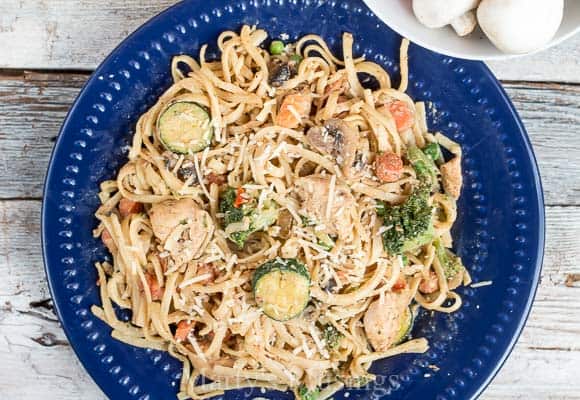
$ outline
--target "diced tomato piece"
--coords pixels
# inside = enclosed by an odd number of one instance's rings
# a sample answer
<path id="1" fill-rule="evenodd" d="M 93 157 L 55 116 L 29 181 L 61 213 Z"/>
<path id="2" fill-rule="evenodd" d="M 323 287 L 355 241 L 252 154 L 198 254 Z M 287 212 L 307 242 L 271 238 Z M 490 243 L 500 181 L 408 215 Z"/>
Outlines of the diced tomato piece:
<path id="1" fill-rule="evenodd" d="M 121 216 L 124 217 L 141 212 L 143 209 L 143 204 L 138 202 L 136 202 L 126 198 L 122 198 L 119 203 L 119 211 Z"/>
<path id="2" fill-rule="evenodd" d="M 398 291 L 406 288 L 406 279 L 405 281 L 404 277 L 399 277 L 397 281 L 393 286 L 392 289 L 396 291 Z"/>
<path id="3" fill-rule="evenodd" d="M 403 131 L 412 127 L 414 123 L 414 115 L 413 111 L 405 101 L 396 100 L 389 104 L 388 107 L 389 111 L 393 117 L 398 131 Z"/>
<path id="4" fill-rule="evenodd" d="M 402 173 L 403 165 L 402 159 L 396 154 L 391 152 L 386 152 L 376 157 L 375 163 L 375 172 L 378 178 L 383 182 L 388 182 L 386 183 L 394 182 L 400 179 Z"/>
<path id="5" fill-rule="evenodd" d="M 194 322 L 189 322 L 185 320 L 181 320 L 178 324 L 176 329 L 175 336 L 174 336 L 176 341 L 181 342 L 187 339 L 187 337 L 193 328 L 195 324 Z"/>
<path id="6" fill-rule="evenodd" d="M 276 118 L 276 124 L 280 126 L 293 129 L 300 125 L 302 118 L 306 117 L 310 114 L 312 98 L 309 94 L 294 93 L 286 95 L 283 100 Z"/>
<path id="7" fill-rule="evenodd" d="M 234 202 L 234 207 L 239 208 L 245 203 L 249 200 L 244 196 L 245 192 L 246 191 L 242 188 L 240 187 L 236 189 L 236 198 Z"/>
<path id="8" fill-rule="evenodd" d="M 101 234 L 101 239 L 103 243 L 112 254 L 116 250 L 116 246 L 112 237 L 110 233 L 107 229 L 104 229 Z"/>
<path id="9" fill-rule="evenodd" d="M 168 263 L 168 257 L 159 257 L 158 255 L 157 259 L 158 258 L 160 265 L 164 273 L 165 272 L 167 271 Z"/>

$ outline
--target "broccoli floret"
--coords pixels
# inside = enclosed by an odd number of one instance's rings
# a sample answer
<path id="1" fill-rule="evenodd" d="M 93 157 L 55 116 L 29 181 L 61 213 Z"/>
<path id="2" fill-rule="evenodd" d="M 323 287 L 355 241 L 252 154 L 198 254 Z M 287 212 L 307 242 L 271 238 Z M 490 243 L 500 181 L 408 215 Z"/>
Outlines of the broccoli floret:
<path id="1" fill-rule="evenodd" d="M 249 237 L 252 233 L 262 230 L 275 223 L 278 216 L 278 205 L 273 201 L 269 200 L 265 201 L 262 207 L 258 210 L 256 199 L 249 199 L 242 204 L 236 207 L 236 199 L 238 195 L 238 190 L 229 186 L 221 196 L 219 207 L 220 212 L 224 214 L 224 226 L 242 221 L 244 217 L 249 218 L 249 228 L 246 230 L 233 232 L 229 235 L 229 239 L 236 244 L 238 248 L 242 248 Z"/>
<path id="2" fill-rule="evenodd" d="M 339 345 L 341 341 L 344 336 L 331 324 L 326 324 L 323 329 L 323 337 L 326 343 L 326 346 L 331 350 L 335 350 Z"/>
<path id="3" fill-rule="evenodd" d="M 299 398 L 302 400 L 317 400 L 320 393 L 319 387 L 313 390 L 310 390 L 303 384 L 299 386 L 298 391 Z"/>
<path id="4" fill-rule="evenodd" d="M 431 159 L 426 156 L 419 148 L 411 147 L 407 156 L 415 169 L 419 182 L 405 202 L 401 204 L 392 206 L 382 202 L 378 203 L 376 211 L 378 216 L 382 218 L 384 226 L 390 227 L 382 235 L 384 248 L 391 254 L 400 254 L 411 247 L 416 247 L 433 238 L 429 233 L 432 228 L 432 207 L 428 202 L 433 183 L 437 181 L 437 168 Z"/>
<path id="5" fill-rule="evenodd" d="M 233 242 L 241 249 L 244 245 L 248 238 L 253 232 L 250 230 L 245 230 L 247 231 L 242 231 L 234 232 L 229 235 L 229 239 Z"/>
<path id="6" fill-rule="evenodd" d="M 279 211 L 279 207 L 275 202 L 271 200 L 264 201 L 262 209 L 255 209 L 251 211 L 250 217 L 251 223 L 250 227 L 255 231 L 262 230 L 275 223 L 278 217 Z"/>
<path id="7" fill-rule="evenodd" d="M 456 256 L 451 250 L 443 246 L 439 239 L 434 242 L 437 258 L 443 269 L 445 276 L 448 280 L 453 278 L 464 269 L 462 262 L 460 257 Z"/>
<path id="8" fill-rule="evenodd" d="M 383 225 L 389 227 L 382 235 L 383 247 L 391 254 L 401 254 L 406 241 L 413 240 L 428 230 L 432 223 L 431 220 L 432 208 L 428 203 L 428 192 L 417 188 L 411 194 L 405 202 L 399 205 L 391 206 L 381 202 L 377 208 L 377 213 L 383 220 Z"/>
<path id="9" fill-rule="evenodd" d="M 436 161 L 442 158 L 443 156 L 441 150 L 441 149 L 438 143 L 432 142 L 427 145 L 423 150 L 424 154 L 426 155 L 434 161 Z"/>
<path id="10" fill-rule="evenodd" d="M 239 222 L 243 219 L 244 215 L 244 208 L 242 207 L 238 208 L 234 206 L 235 200 L 237 196 L 236 189 L 232 187 L 228 187 L 221 197 L 219 205 L 220 212 L 224 214 L 224 223 L 226 226 L 230 224 L 235 222 Z"/>
<path id="11" fill-rule="evenodd" d="M 438 179 L 439 170 L 433 160 L 417 147 L 411 146 L 407 151 L 407 158 L 415 170 L 421 186 L 422 185 L 428 186 L 430 190 L 438 190 L 439 186 Z"/>

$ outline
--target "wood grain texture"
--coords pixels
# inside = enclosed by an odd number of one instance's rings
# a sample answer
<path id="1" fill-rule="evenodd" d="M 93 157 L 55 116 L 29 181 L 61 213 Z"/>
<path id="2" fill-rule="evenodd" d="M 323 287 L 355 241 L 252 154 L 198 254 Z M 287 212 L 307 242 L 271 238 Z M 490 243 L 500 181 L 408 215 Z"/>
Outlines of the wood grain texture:
<path id="1" fill-rule="evenodd" d="M 52 398 L 63 400 L 104 398 L 74 357 L 53 314 L 43 301 L 49 297 L 43 272 L 39 241 L 40 201 L 12 201 L 0 201 L 0 273 L 4 278 L 0 280 L 0 391 L 2 398 L 37 399 L 40 393 L 51 393 Z M 542 281 L 531 316 L 516 349 L 482 398 L 486 400 L 545 399 L 580 399 L 580 382 L 577 378 L 577 371 L 580 364 L 580 285 L 566 286 L 566 277 L 580 272 L 577 262 L 580 256 L 580 207 L 556 207 L 547 208 L 548 236 Z M 35 375 L 33 380 L 23 371 L 30 371 Z"/>
<path id="2" fill-rule="evenodd" d="M 6 198 L 41 197 L 43 185 L 43 179 L 54 142 L 68 110 L 86 79 L 86 75 L 43 73 L 15 73 L 11 75 L 0 75 L 0 149 L 0 197 Z"/>
<path id="3" fill-rule="evenodd" d="M 3 0 L 0 4 L 0 47 L 3 51 L 3 55 L 0 59 L 0 68 L 57 69 L 94 69 L 114 47 L 130 33 L 151 17 L 177 1 L 171 0 L 148 1 L 144 0 L 83 0 L 81 7 L 78 0 Z M 503 61 L 489 62 L 492 69 L 501 79 L 510 80 L 543 81 L 580 82 L 577 60 L 580 59 L 580 35 L 545 52 L 527 57 Z M 195 10 L 191 10 L 192 16 L 195 16 Z"/>
<path id="4" fill-rule="evenodd" d="M 53 312 L 43 270 L 40 248 L 40 213 L 43 177 L 51 150 L 65 115 L 88 75 L 51 72 L 16 72 L 20 69 L 93 70 L 112 49 L 131 32 L 152 16 L 176 2 L 172 0 L 83 0 L 81 6 L 79 0 L 1 0 L 0 5 L 0 67 L 14 70 L 0 72 L 0 277 L 0 399 L 35 400 L 39 398 L 66 400 L 101 400 L 106 398 L 77 361 Z M 580 399 L 580 381 L 577 376 L 580 365 L 580 268 L 577 262 L 580 256 L 580 145 L 577 132 L 580 121 L 580 35 L 547 51 L 528 57 L 488 63 L 499 78 L 510 82 L 505 85 L 529 132 L 540 165 L 548 207 L 546 253 L 542 280 L 530 318 L 514 352 L 491 385 L 482 396 L 483 400 L 556 399 Z"/>
<path id="5" fill-rule="evenodd" d="M 81 74 L 46 73 L 25 72 L 26 73 L 0 76 L 0 146 L 3 150 L 0 157 L 0 198 L 40 198 L 45 170 L 56 137 L 70 105 L 88 76 Z M 554 205 L 571 204 L 580 205 L 580 180 L 576 177 L 580 169 L 580 142 L 575 127 L 580 125 L 580 86 L 575 85 L 532 83 L 510 83 L 505 85 L 529 132 L 541 169 L 547 204 Z"/>

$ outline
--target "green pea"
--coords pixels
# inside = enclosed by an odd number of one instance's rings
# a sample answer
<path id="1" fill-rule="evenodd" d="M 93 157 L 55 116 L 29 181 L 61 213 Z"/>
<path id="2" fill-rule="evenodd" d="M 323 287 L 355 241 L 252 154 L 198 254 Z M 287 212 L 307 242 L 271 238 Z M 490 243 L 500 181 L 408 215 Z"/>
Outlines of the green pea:
<path id="1" fill-rule="evenodd" d="M 297 63 L 298 65 L 303 59 L 303 57 L 298 54 L 292 54 L 294 55 L 290 56 L 290 60 Z"/>
<path id="2" fill-rule="evenodd" d="M 272 55 L 279 55 L 283 53 L 285 46 L 283 42 L 279 40 L 273 40 L 270 45 L 269 50 Z"/>

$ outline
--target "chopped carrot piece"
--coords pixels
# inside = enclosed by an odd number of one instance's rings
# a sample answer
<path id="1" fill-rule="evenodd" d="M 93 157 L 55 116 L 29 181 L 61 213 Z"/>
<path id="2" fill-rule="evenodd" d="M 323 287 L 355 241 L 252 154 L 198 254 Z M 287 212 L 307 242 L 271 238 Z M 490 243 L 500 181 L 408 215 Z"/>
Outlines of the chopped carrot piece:
<path id="1" fill-rule="evenodd" d="M 403 131 L 412 127 L 414 123 L 414 115 L 413 111 L 406 102 L 400 100 L 396 100 L 386 106 L 394 120 L 398 131 Z"/>
<path id="2" fill-rule="evenodd" d="M 174 336 L 176 341 L 181 342 L 187 339 L 187 337 L 193 328 L 195 324 L 194 322 L 189 322 L 185 320 L 181 320 L 178 324 L 176 329 L 175 336 Z"/>
<path id="3" fill-rule="evenodd" d="M 159 284 L 155 275 L 151 273 L 147 273 L 145 276 L 149 287 L 152 299 L 153 300 L 159 300 L 163 297 L 164 290 Z"/>
<path id="4" fill-rule="evenodd" d="M 280 126 L 292 129 L 298 127 L 302 121 L 301 120 L 310 114 L 312 97 L 308 94 L 293 93 L 295 94 L 288 94 L 283 100 L 276 118 L 276 124 Z"/>
<path id="5" fill-rule="evenodd" d="M 381 181 L 389 183 L 390 182 L 394 182 L 400 179 L 402 173 L 403 165 L 402 159 L 395 153 L 388 152 L 380 155 L 376 157 L 375 164 L 375 172 L 377 176 Z"/>
<path id="6" fill-rule="evenodd" d="M 141 212 L 143 209 L 143 204 L 126 198 L 122 198 L 119 203 L 119 211 L 121 216 L 124 217 Z"/>
<path id="7" fill-rule="evenodd" d="M 325 87 L 324 93 L 327 94 L 337 91 L 341 92 L 345 90 L 347 83 L 346 79 L 338 79 L 333 82 Z"/>
<path id="8" fill-rule="evenodd" d="M 112 254 L 116 250 L 116 246 L 114 241 L 110 233 L 107 229 L 104 229 L 101 234 L 101 239 L 103 243 Z"/>
<path id="9" fill-rule="evenodd" d="M 399 277 L 397 281 L 393 286 L 392 289 L 396 291 L 401 290 L 406 288 L 406 281 L 403 277 Z"/>
<path id="10" fill-rule="evenodd" d="M 243 195 L 245 194 L 245 190 L 242 188 L 240 187 L 236 189 L 236 197 L 233 205 L 234 205 L 235 208 L 240 208 L 243 204 L 247 202 L 249 200 Z"/>

